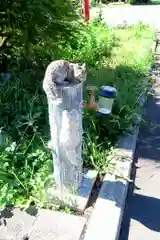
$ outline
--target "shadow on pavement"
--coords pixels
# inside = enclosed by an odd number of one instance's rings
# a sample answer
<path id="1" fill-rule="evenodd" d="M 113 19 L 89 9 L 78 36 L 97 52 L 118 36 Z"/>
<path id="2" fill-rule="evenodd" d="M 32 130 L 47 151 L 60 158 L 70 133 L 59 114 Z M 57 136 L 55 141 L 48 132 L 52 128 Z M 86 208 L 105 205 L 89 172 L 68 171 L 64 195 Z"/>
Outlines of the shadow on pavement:
<path id="1" fill-rule="evenodd" d="M 10 207 L 6 208 L 0 211 L 0 227 L 2 225 L 6 226 L 7 224 L 7 220 L 8 218 L 12 218 L 14 214 L 13 213 L 13 208 L 12 207 L 8 208 Z"/>
<path id="2" fill-rule="evenodd" d="M 154 92 L 154 95 L 149 97 L 148 102 L 147 102 L 144 115 L 145 115 L 145 121 L 140 130 L 139 139 L 134 159 L 131 178 L 135 181 L 136 171 L 137 167 L 136 166 L 137 161 L 138 163 L 138 158 L 144 159 L 146 162 L 153 161 L 155 162 L 155 168 L 159 168 L 160 160 L 160 96 Z M 139 222 L 152 231 L 160 232 L 160 199 L 144 195 L 141 195 L 134 192 L 136 187 L 134 182 L 129 185 L 129 189 L 127 197 L 125 209 L 121 228 L 119 240 L 129 240 L 129 234 L 131 219 L 133 219 Z M 152 186 L 155 188 L 158 186 Z"/>
<path id="3" fill-rule="evenodd" d="M 152 160 L 160 163 L 160 97 L 155 95 L 156 96 L 150 96 L 148 101 L 147 103 L 147 107 L 145 110 L 145 121 L 141 127 L 139 138 L 140 147 L 138 149 L 138 156 L 139 158 L 143 158 L 148 160 Z"/>
<path id="4" fill-rule="evenodd" d="M 130 194 L 127 200 L 130 204 L 129 205 L 131 206 L 126 206 L 125 212 L 125 216 L 124 220 L 122 224 L 119 240 L 128 240 L 129 238 L 129 230 L 131 218 L 139 222 L 151 230 L 156 232 L 160 232 L 160 199 L 157 199 L 152 197 L 136 194 L 134 194 L 130 192 Z M 138 209 L 139 211 L 136 210 Z"/>
<path id="5" fill-rule="evenodd" d="M 14 210 L 17 209 L 17 208 L 13 206 L 14 207 L 6 207 L 2 210 L 0 212 L 0 226 L 2 225 L 7 226 L 8 224 L 7 222 L 9 221 L 6 219 L 9 219 L 13 217 L 14 217 Z M 36 207 L 32 206 L 31 206 L 26 209 L 25 210 L 26 213 L 32 216 L 37 216 L 38 212 L 38 209 Z M 20 209 L 20 211 L 23 211 L 23 209 Z"/>
<path id="6" fill-rule="evenodd" d="M 131 218 L 136 220 L 138 221 L 151 230 L 158 232 L 160 232 L 160 199 L 157 199 L 152 197 L 136 194 L 135 194 L 131 197 L 133 198 L 132 201 L 133 203 L 131 213 Z M 134 211 L 135 208 L 141 209 L 141 211 Z"/>

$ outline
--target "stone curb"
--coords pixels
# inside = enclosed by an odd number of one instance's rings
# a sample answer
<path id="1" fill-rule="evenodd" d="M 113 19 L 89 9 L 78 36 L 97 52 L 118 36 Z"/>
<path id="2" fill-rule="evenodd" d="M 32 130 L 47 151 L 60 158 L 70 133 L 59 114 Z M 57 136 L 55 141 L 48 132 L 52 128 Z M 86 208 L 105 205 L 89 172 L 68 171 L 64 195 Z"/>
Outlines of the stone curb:
<path id="1" fill-rule="evenodd" d="M 136 146 L 137 136 L 140 128 L 136 127 L 133 134 L 127 136 L 121 139 L 119 146 L 119 160 L 116 166 L 119 173 L 123 173 L 123 178 L 116 179 L 116 175 L 106 174 L 103 180 L 102 186 L 97 200 L 91 217 L 88 226 L 84 240 L 92 240 L 92 239 L 96 240 L 101 239 L 114 240 L 118 239 L 121 226 L 122 219 L 128 187 L 128 180 L 130 176 L 134 154 Z"/>
<path id="2" fill-rule="evenodd" d="M 118 149 L 117 147 L 118 152 L 117 156 L 119 159 L 116 165 L 116 171 L 118 170 L 119 173 L 123 173 L 122 177 L 118 179 L 116 177 L 116 173 L 112 175 L 110 174 L 106 174 L 103 180 L 102 186 L 100 191 L 91 217 L 85 235 L 84 240 L 97 240 L 101 239 L 114 240 L 118 240 L 121 227 L 122 220 L 126 199 L 131 171 L 135 152 L 137 139 L 139 131 L 138 123 L 134 128 L 133 133 L 128 135 L 121 138 L 118 144 Z M 147 95 L 149 88 L 146 88 L 146 90 L 141 96 L 139 101 L 142 108 L 147 100 Z M 157 39 L 153 44 L 151 48 L 152 52 L 154 53 L 156 49 L 157 43 Z M 141 122 L 142 113 L 138 119 L 137 123 Z M 148 79 L 144 79 L 145 84 Z"/>

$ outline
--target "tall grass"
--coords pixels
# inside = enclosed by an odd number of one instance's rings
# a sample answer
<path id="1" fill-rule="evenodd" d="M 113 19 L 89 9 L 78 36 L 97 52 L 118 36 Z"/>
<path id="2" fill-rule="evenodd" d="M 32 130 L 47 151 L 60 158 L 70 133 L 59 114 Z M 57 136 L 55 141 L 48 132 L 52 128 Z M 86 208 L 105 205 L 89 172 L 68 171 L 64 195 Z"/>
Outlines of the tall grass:
<path id="1" fill-rule="evenodd" d="M 92 70 L 88 79 L 88 84 L 94 85 L 98 87 L 102 85 L 109 85 L 114 86 L 117 90 L 118 94 L 113 107 L 113 111 L 111 115 L 100 119 L 87 113 L 85 114 L 84 123 L 87 133 L 84 137 L 85 150 L 84 152 L 86 164 L 95 168 L 95 164 L 92 160 L 93 152 L 92 148 L 94 148 L 94 152 L 100 153 L 98 158 L 103 162 L 102 166 L 107 166 L 108 171 L 108 155 L 110 156 L 109 150 L 117 141 L 119 137 L 126 132 L 132 131 L 132 123 L 136 121 L 141 110 L 139 99 L 141 95 L 146 89 L 146 83 L 144 83 L 144 79 L 147 75 L 154 57 L 153 56 L 151 48 L 153 41 L 155 38 L 155 30 L 143 24 L 136 24 L 135 26 L 124 29 L 115 29 L 116 39 L 119 39 L 118 44 L 113 49 L 111 57 L 109 59 L 105 59 L 101 68 Z M 100 171 L 104 172 L 104 167 L 99 167 Z M 100 154 L 106 156 L 105 158 L 101 157 Z M 97 164 L 98 160 L 96 160 Z"/>

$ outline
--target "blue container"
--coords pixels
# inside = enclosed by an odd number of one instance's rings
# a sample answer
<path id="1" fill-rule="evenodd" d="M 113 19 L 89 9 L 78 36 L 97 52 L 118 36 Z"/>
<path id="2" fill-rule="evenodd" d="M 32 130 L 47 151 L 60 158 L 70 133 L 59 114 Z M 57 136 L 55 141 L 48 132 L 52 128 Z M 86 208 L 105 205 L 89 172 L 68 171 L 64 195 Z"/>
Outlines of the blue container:
<path id="1" fill-rule="evenodd" d="M 112 110 L 113 103 L 115 99 L 117 94 L 117 90 L 113 87 L 109 86 L 102 86 L 100 89 L 99 95 L 98 110 L 98 114 L 101 115 L 101 114 L 103 115 L 107 115 L 111 114 Z"/>

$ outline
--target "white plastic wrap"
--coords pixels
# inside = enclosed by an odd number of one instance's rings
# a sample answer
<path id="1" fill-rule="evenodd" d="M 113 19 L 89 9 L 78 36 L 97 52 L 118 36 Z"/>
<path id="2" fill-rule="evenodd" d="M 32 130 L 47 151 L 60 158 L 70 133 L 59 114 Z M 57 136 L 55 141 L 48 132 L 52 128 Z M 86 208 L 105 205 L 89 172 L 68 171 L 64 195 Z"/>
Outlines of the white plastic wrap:
<path id="1" fill-rule="evenodd" d="M 53 148 L 52 152 L 54 164 L 54 177 L 57 185 L 62 188 L 69 190 L 77 189 L 81 181 L 82 173 L 82 127 L 82 106 L 83 84 L 74 84 L 76 85 L 60 86 L 58 92 L 59 97 L 55 100 L 48 99 L 49 111 L 49 117 L 51 133 L 51 140 Z"/>

